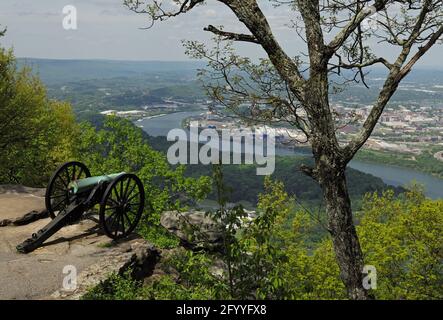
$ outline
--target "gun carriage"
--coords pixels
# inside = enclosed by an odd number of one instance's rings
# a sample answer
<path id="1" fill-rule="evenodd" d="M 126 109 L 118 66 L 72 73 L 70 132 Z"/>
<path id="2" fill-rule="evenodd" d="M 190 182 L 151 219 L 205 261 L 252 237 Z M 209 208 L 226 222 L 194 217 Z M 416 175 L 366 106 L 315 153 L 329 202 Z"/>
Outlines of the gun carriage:
<path id="1" fill-rule="evenodd" d="M 17 246 L 17 250 L 22 253 L 29 253 L 41 246 L 45 241 L 66 225 L 79 221 L 85 213 L 98 206 L 99 218 L 99 223 L 105 234 L 115 240 L 125 238 L 133 232 L 139 223 L 144 209 L 145 197 L 143 185 L 141 181 L 136 175 L 122 172 L 113 174 L 92 177 L 88 168 L 82 162 L 72 161 L 64 164 L 57 169 L 52 176 L 47 187 L 45 197 L 45 204 L 52 221 L 25 241 Z"/>

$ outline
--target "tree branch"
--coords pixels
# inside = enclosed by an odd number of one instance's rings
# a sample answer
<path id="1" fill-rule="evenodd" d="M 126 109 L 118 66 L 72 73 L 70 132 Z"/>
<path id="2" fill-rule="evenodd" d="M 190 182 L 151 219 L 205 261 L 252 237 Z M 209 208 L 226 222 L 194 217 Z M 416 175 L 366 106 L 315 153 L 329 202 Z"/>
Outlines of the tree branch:
<path id="1" fill-rule="evenodd" d="M 419 50 L 403 68 L 397 65 L 393 66 L 389 75 L 380 94 L 376 104 L 372 109 L 368 117 L 364 123 L 362 129 L 354 139 L 344 148 L 346 161 L 349 162 L 358 151 L 366 142 L 370 136 L 383 112 L 385 107 L 396 90 L 399 84 L 407 75 L 418 60 L 438 41 L 443 34 L 443 25 L 433 35 L 425 46 L 419 48 Z"/>
<path id="2" fill-rule="evenodd" d="M 327 46 L 327 55 L 330 59 L 333 55 L 346 41 L 350 37 L 352 33 L 356 31 L 356 30 L 366 18 L 384 9 L 389 1 L 390 0 L 377 0 L 374 5 L 366 7 L 359 11 L 343 29 L 338 34 Z"/>
<path id="3" fill-rule="evenodd" d="M 140 14 L 145 14 L 149 15 L 152 21 L 150 25 L 140 29 L 150 29 L 154 25 L 155 21 L 164 21 L 170 18 L 172 18 L 189 11 L 199 4 L 203 4 L 205 0 L 184 0 L 176 1 L 172 9 L 164 9 L 164 3 L 158 0 L 153 0 L 151 5 L 147 5 L 144 1 L 138 0 L 124 0 L 123 5 L 133 12 Z M 178 5 L 178 9 L 176 8 Z"/>
<path id="4" fill-rule="evenodd" d="M 226 32 L 217 28 L 212 25 L 207 26 L 209 27 L 204 28 L 204 31 L 208 31 L 213 33 L 214 34 L 225 38 L 225 40 L 241 41 L 245 42 L 249 42 L 259 44 L 259 42 L 253 35 L 241 34 L 230 32 Z"/>
<path id="5" fill-rule="evenodd" d="M 374 59 L 361 63 L 354 63 L 350 64 L 342 63 L 340 57 L 339 60 L 340 60 L 338 65 L 334 65 L 328 70 L 331 71 L 334 69 L 339 69 L 341 68 L 346 69 L 363 68 L 375 65 L 380 63 L 387 67 L 389 69 L 391 69 L 393 65 L 387 60 L 383 57 L 379 57 L 379 58 Z"/>
<path id="6" fill-rule="evenodd" d="M 293 92 L 299 101 L 303 101 L 304 97 L 304 92 L 303 87 L 306 82 L 294 60 L 287 55 L 275 38 L 268 22 L 265 16 L 257 4 L 256 0 L 218 0 L 228 6 L 243 24 L 247 27 L 254 37 L 266 52 L 269 58 L 282 78 L 286 81 Z"/>

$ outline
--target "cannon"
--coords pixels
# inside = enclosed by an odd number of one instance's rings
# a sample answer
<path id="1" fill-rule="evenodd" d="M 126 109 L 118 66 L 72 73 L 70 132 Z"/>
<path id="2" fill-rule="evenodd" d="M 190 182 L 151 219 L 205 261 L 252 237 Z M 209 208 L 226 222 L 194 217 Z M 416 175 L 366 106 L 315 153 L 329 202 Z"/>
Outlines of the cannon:
<path id="1" fill-rule="evenodd" d="M 79 221 L 84 214 L 98 205 L 99 223 L 105 234 L 115 240 L 125 238 L 135 230 L 141 218 L 144 209 L 145 197 L 143 185 L 141 181 L 136 175 L 125 172 L 92 177 L 88 168 L 81 162 L 73 161 L 61 165 L 53 174 L 46 189 L 45 200 L 46 209 L 52 219 L 50 223 L 35 233 L 31 237 L 16 247 L 19 253 L 29 253 L 41 246 L 45 241 L 66 225 Z"/>

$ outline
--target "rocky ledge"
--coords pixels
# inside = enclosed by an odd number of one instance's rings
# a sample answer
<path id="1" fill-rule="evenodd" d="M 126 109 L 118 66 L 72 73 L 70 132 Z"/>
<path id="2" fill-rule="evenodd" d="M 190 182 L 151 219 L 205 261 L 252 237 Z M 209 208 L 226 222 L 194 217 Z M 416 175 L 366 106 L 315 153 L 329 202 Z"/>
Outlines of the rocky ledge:
<path id="1" fill-rule="evenodd" d="M 103 281 L 112 273 L 119 273 L 131 269 L 135 278 L 143 278 L 149 275 L 158 256 L 158 251 L 141 238 L 135 235 L 120 242 L 112 241 L 99 229 L 96 216 L 90 215 L 76 224 L 67 226 L 60 230 L 41 247 L 29 254 L 21 254 L 16 252 L 16 246 L 50 222 L 44 209 L 44 190 L 27 188 L 19 186 L 0 186 L 0 221 L 4 221 L 0 229 L 0 274 L 5 275 L 0 278 L 0 299 L 76 299 L 86 292 L 87 288 L 94 286 Z M 74 267 L 77 274 L 77 289 L 73 291 L 65 290 L 63 284 L 66 277 L 66 267 Z"/>
<path id="2" fill-rule="evenodd" d="M 48 298 L 52 299 L 75 300 L 79 299 L 93 287 L 106 282 L 110 274 L 117 274 L 122 275 L 129 271 L 131 272 L 131 277 L 139 281 L 151 276 L 160 257 L 160 251 L 142 239 L 136 239 L 113 248 L 102 254 L 101 259 L 97 262 L 85 268 L 77 277 L 76 289 L 71 290 L 63 288 L 55 292 Z"/>
<path id="3" fill-rule="evenodd" d="M 193 250 L 203 249 L 217 250 L 222 245 L 223 239 L 222 226 L 218 223 L 217 223 L 203 211 L 193 211 L 185 212 L 170 211 L 162 213 L 160 224 L 171 233 L 177 236 L 184 247 Z"/>
<path id="4" fill-rule="evenodd" d="M 162 213 L 161 224 L 170 232 L 179 238 L 183 247 L 167 250 L 159 250 L 135 234 L 129 238 L 118 242 L 110 240 L 99 228 L 97 217 L 92 213 L 77 223 L 63 228 L 52 237 L 41 247 L 29 254 L 19 254 L 14 247 L 50 222 L 44 207 L 44 190 L 27 188 L 19 186 L 0 186 L 0 274 L 7 275 L 0 278 L 0 299 L 79 299 L 91 288 L 100 284 L 105 284 L 111 274 L 122 274 L 131 269 L 132 278 L 148 284 L 166 273 L 174 275 L 165 261 L 174 252 L 187 249 L 194 250 L 206 249 L 213 250 L 220 250 L 222 243 L 223 227 L 202 211 L 177 212 L 173 211 Z M 64 284 L 68 275 L 74 268 L 76 275 L 76 287 L 72 290 Z M 214 266 L 214 273 L 219 274 L 223 268 L 222 263 L 218 266 Z M 247 217 L 252 219 L 256 213 L 250 212 Z"/>

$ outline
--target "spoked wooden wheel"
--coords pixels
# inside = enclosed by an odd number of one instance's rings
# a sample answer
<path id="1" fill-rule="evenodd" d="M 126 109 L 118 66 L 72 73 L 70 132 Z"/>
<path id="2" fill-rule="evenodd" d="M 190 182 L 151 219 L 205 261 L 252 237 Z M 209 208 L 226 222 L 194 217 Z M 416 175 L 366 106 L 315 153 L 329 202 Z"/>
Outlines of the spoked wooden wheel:
<path id="1" fill-rule="evenodd" d="M 86 178 L 91 176 L 89 169 L 81 162 L 74 161 L 72 162 L 68 162 L 59 167 L 52 176 L 46 190 L 45 201 L 46 207 L 52 219 L 53 219 L 70 205 L 70 200 L 68 186 L 70 182 L 77 180 Z"/>
<path id="2" fill-rule="evenodd" d="M 141 218 L 144 208 L 145 197 L 143 185 L 139 178 L 132 174 L 123 174 L 110 183 L 106 190 L 100 205 L 100 223 L 106 235 L 113 239 L 120 239 L 126 237 L 134 231 Z"/>

